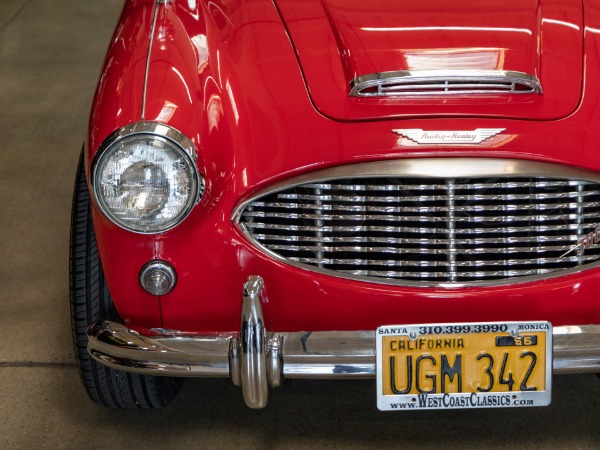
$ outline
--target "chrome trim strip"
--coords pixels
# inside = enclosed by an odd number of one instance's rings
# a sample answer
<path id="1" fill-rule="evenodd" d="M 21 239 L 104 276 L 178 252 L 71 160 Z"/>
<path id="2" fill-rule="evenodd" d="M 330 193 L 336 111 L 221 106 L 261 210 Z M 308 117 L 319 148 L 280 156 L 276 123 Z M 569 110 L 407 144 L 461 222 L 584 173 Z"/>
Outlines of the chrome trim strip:
<path id="1" fill-rule="evenodd" d="M 195 146 L 191 140 L 185 135 L 169 125 L 160 122 L 148 121 L 142 121 L 129 124 L 115 131 L 104 140 L 102 144 L 96 152 L 94 156 L 94 163 L 106 149 L 120 139 L 133 135 L 142 134 L 148 134 L 163 137 L 178 145 L 187 153 L 191 160 L 195 162 L 197 155 L 197 151 Z"/>
<path id="2" fill-rule="evenodd" d="M 157 0 L 155 4 L 154 9 L 149 41 L 146 63 L 144 78 L 144 82 L 142 96 L 141 120 L 144 121 L 145 119 L 146 105 L 147 89 L 152 49 L 154 40 L 155 30 L 157 22 L 159 5 L 163 3 L 161 0 Z"/>
<path id="3" fill-rule="evenodd" d="M 229 354 L 230 341 L 237 337 L 238 333 L 207 335 L 208 336 L 191 335 L 165 330 L 154 332 L 150 330 L 133 330 L 122 324 L 108 321 L 97 321 L 87 329 L 88 341 L 88 350 L 91 356 L 101 363 L 113 368 L 148 374 L 191 377 L 230 377 Z"/>
<path id="4" fill-rule="evenodd" d="M 388 279 L 341 272 L 323 268 L 281 256 L 257 241 L 249 229 L 257 225 L 241 224 L 242 213 L 249 204 L 264 196 L 296 186 L 310 184 L 323 185 L 331 185 L 331 181 L 348 178 L 393 177 L 403 176 L 408 177 L 433 179 L 502 177 L 506 178 L 529 177 L 563 178 L 600 183 L 600 173 L 589 170 L 552 163 L 512 159 L 484 158 L 417 158 L 360 163 L 319 170 L 295 176 L 272 184 L 254 193 L 235 207 L 232 216 L 232 221 L 251 244 L 272 258 L 289 265 L 313 272 L 346 279 L 386 285 L 425 288 L 456 288 L 476 286 L 498 286 L 518 284 L 565 276 L 600 267 L 600 261 L 583 266 L 546 273 L 528 274 L 517 277 L 490 281 L 446 282 L 434 282 Z M 516 225 L 508 231 L 520 232 L 523 227 Z M 436 229 L 428 228 L 427 233 L 434 233 Z M 477 233 L 478 229 L 470 228 L 471 233 Z M 489 228 L 483 231 L 490 232 L 494 230 Z M 439 233 L 447 232 L 444 227 Z M 455 232 L 463 230 L 456 227 Z M 395 224 L 395 230 L 400 229 Z M 567 230 L 572 229 L 565 225 Z M 540 186 L 545 185 L 542 181 Z"/>
<path id="5" fill-rule="evenodd" d="M 586 325 L 584 326 L 566 326 L 554 327 L 553 332 L 553 374 L 569 374 L 589 372 L 594 373 L 600 373 L 600 325 Z"/>
<path id="6" fill-rule="evenodd" d="M 195 377 L 230 377 L 230 343 L 237 339 L 238 333 L 226 333 L 212 336 L 196 335 L 164 330 L 162 335 L 148 330 L 133 330 L 123 325 L 107 321 L 98 321 L 88 329 L 88 351 L 98 362 L 117 369 L 144 374 Z M 286 378 L 375 378 L 375 331 L 322 331 L 317 332 L 291 332 L 275 333 L 275 338 L 282 340 L 282 374 Z M 577 326 L 558 326 L 553 328 L 553 374 L 588 373 L 600 372 L 600 325 L 581 325 Z M 266 372 L 275 371 L 270 362 Z"/>
<path id="7" fill-rule="evenodd" d="M 543 90 L 539 79 L 529 74 L 515 71 L 495 70 L 416 70 L 385 72 L 376 73 L 360 76 L 351 81 L 349 96 L 356 97 L 384 97 L 457 95 L 504 94 L 542 94 Z M 518 85 L 526 89 L 517 89 Z"/>
<path id="8" fill-rule="evenodd" d="M 320 332 L 296 332 L 284 333 L 283 364 L 283 374 L 285 378 L 374 378 L 376 373 L 375 368 L 375 331 L 324 331 Z"/>
<path id="9" fill-rule="evenodd" d="M 263 408 L 267 405 L 269 392 L 268 387 L 267 352 L 266 333 L 261 303 L 265 298 L 264 282 L 259 276 L 251 276 L 243 287 L 242 317 L 240 330 L 241 360 L 241 386 L 245 402 L 247 406 L 254 409 Z"/>

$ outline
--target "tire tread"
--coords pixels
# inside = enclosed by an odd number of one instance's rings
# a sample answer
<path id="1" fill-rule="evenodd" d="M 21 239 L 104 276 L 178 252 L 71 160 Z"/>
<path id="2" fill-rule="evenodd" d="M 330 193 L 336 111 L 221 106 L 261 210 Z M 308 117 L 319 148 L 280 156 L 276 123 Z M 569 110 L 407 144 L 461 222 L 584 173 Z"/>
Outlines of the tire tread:
<path id="1" fill-rule="evenodd" d="M 105 366 L 95 361 L 87 352 L 87 327 L 98 319 L 121 321 L 113 303 L 105 281 L 98 253 L 91 216 L 89 195 L 84 168 L 82 151 L 77 168 L 72 207 L 70 249 L 70 299 L 72 336 L 77 365 L 81 381 L 88 395 L 95 403 L 111 408 L 138 409 L 156 408 L 165 406 L 173 400 L 180 387 L 182 380 L 177 378 L 159 377 L 126 372 Z"/>

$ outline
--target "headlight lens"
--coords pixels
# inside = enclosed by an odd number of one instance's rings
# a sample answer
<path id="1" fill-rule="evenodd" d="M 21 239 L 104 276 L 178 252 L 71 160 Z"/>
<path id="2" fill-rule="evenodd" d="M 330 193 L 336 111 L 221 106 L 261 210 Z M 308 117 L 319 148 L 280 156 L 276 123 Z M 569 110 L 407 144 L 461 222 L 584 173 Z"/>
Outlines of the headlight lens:
<path id="1" fill-rule="evenodd" d="M 193 146 L 187 138 L 171 128 L 163 125 L 146 123 L 120 130 L 117 137 L 109 138 L 107 146 L 101 150 L 93 169 L 93 187 L 98 205 L 108 218 L 118 225 L 129 230 L 142 233 L 153 233 L 165 231 L 177 225 L 185 218 L 204 191 L 204 179 L 198 174 L 190 152 Z"/>

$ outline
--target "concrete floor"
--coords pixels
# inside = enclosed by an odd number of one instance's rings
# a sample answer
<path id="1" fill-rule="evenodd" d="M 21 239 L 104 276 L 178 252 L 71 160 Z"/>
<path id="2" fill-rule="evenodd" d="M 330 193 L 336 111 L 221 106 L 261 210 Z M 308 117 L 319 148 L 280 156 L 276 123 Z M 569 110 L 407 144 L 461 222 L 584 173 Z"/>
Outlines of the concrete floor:
<path id="1" fill-rule="evenodd" d="M 395 413 L 379 413 L 375 406 L 374 382 L 299 381 L 273 392 L 270 406 L 261 412 L 245 409 L 240 391 L 225 380 L 189 380 L 172 406 L 158 411 L 112 411 L 95 406 L 87 398 L 79 382 L 72 355 L 68 303 L 68 243 L 71 193 L 76 162 L 84 136 L 89 106 L 104 53 L 123 0 L 0 0 L 0 231 L 0 448 L 150 448 L 391 448 L 406 447 L 443 448 L 600 448 L 600 382 L 592 375 L 555 377 L 554 399 L 551 407 L 531 409 Z"/>

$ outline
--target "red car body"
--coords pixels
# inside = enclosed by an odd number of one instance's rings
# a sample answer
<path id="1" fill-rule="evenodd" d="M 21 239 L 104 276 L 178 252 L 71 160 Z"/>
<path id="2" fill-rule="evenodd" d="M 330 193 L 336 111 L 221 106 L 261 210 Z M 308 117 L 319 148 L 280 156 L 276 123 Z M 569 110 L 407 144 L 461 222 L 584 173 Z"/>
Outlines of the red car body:
<path id="1" fill-rule="evenodd" d="M 197 150 L 197 168 L 206 180 L 204 195 L 185 220 L 165 233 L 138 234 L 116 226 L 95 207 L 91 209 L 101 263 L 115 305 L 126 326 L 133 330 L 168 329 L 195 336 L 240 332 L 241 288 L 252 274 L 263 278 L 268 299 L 262 302 L 265 329 L 277 332 L 373 331 L 381 325 L 467 322 L 550 321 L 554 327 L 600 324 L 600 268 L 594 267 L 561 276 L 560 271 L 551 276 L 514 283 L 419 286 L 368 281 L 305 268 L 273 256 L 249 240 L 235 220 L 236 209 L 258 193 L 281 182 L 320 170 L 363 163 L 394 161 L 468 159 L 539 162 L 600 173 L 598 146 L 600 139 L 600 3 L 561 0 L 482 2 L 468 0 L 457 4 L 434 0 L 422 2 L 331 0 L 197 0 L 183 1 L 127 0 L 112 41 L 92 108 L 85 155 L 87 176 L 99 147 L 116 130 L 136 122 L 165 123 L 190 138 Z M 352 80 L 362 75 L 397 71 L 448 70 L 514 71 L 538 77 L 544 94 L 361 98 L 348 95 Z M 480 128 L 505 129 L 499 136 L 473 144 L 418 143 L 391 130 L 398 129 L 445 130 L 475 130 Z M 168 262 L 177 270 L 177 286 L 165 296 L 152 296 L 137 281 L 142 267 L 153 259 Z M 585 371 L 600 371 L 597 358 Z"/>

